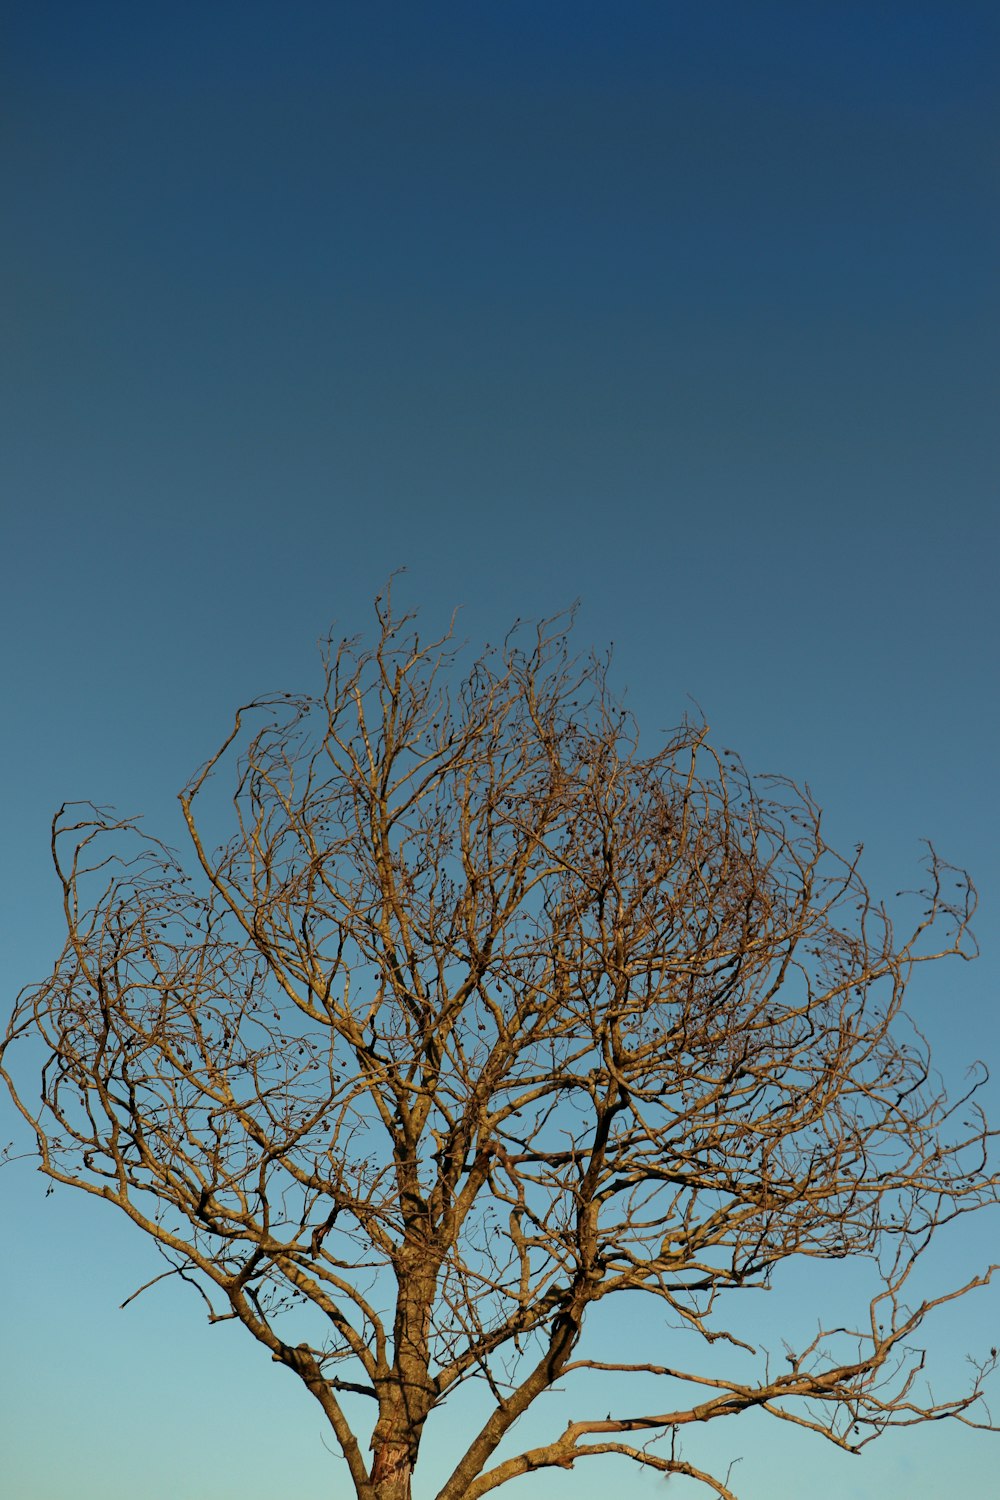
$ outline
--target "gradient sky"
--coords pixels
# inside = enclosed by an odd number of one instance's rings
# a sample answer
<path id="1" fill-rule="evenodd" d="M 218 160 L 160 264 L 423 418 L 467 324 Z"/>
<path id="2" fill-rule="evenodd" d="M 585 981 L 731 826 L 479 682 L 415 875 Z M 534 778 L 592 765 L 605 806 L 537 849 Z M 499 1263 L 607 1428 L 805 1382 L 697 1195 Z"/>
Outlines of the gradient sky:
<path id="1" fill-rule="evenodd" d="M 580 644 L 616 642 L 616 681 L 649 731 L 670 728 L 696 700 L 720 744 L 737 746 L 751 768 L 806 779 L 827 810 L 832 843 L 866 842 L 866 874 L 886 894 L 911 883 L 925 836 L 980 882 L 982 962 L 921 975 L 912 1004 L 956 1085 L 972 1057 L 997 1058 L 996 652 L 1000 7 L 989 3 L 475 0 L 452 3 L 32 0 L 0 16 L 3 331 L 0 364 L 5 831 L 0 916 L 5 994 L 44 974 L 60 944 L 57 893 L 47 862 L 48 818 L 69 797 L 113 803 L 179 843 L 178 787 L 225 734 L 233 706 L 258 692 L 316 682 L 315 640 L 330 626 L 366 631 L 372 598 L 391 570 L 405 565 L 404 596 L 438 624 L 457 606 L 473 643 L 580 598 Z M 239 1329 L 207 1327 L 194 1294 L 162 1286 L 120 1313 L 117 1305 L 160 1265 L 132 1226 L 17 1162 L 0 1173 L 3 1341 L 0 1449 L 11 1500 L 262 1500 L 289 1489 L 309 1500 L 346 1492 L 307 1394 Z M 919 1500 L 989 1491 L 1000 1441 L 939 1423 L 848 1459 L 783 1427 L 743 1420 L 688 1440 L 686 1456 L 732 1470 L 741 1500 Z M 513 1486 L 521 1500 L 659 1493 L 662 1485 L 614 1459 Z M 945 1312 L 931 1348 L 943 1373 L 999 1338 L 1000 1287 Z M 793 1274 L 760 1314 L 779 1334 L 843 1289 Z M 997 1216 L 943 1241 L 936 1270 L 954 1278 L 995 1254 Z M 436 1439 L 444 1465 L 459 1419 L 443 1419 Z M 0 1146 L 16 1132 L 9 1107 L 0 1105 Z"/>

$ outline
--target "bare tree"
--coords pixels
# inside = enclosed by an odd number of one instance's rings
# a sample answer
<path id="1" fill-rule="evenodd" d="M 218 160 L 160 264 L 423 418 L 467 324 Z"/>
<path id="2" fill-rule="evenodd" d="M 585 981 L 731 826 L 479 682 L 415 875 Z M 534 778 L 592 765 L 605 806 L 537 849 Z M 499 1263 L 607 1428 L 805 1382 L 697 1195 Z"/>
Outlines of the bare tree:
<path id="1" fill-rule="evenodd" d="M 946 1097 L 902 1002 L 914 964 L 949 954 L 971 957 L 969 879 L 929 854 L 926 898 L 914 932 L 901 941 L 857 869 L 826 847 L 813 797 L 782 778 L 749 779 L 737 757 L 710 749 L 702 726 L 686 725 L 650 754 L 607 683 L 607 660 L 570 656 L 563 619 L 514 633 L 460 676 L 452 634 L 426 645 L 383 597 L 377 644 L 328 646 L 321 693 L 262 698 L 237 712 L 232 734 L 180 796 L 194 853 L 192 881 L 173 851 L 99 807 L 64 806 L 52 834 L 69 936 L 51 977 L 20 995 L 0 1055 L 3 1077 L 36 1135 L 42 1173 L 113 1203 L 156 1242 L 173 1273 L 198 1286 L 213 1320 L 237 1319 L 320 1403 L 361 1500 L 406 1500 L 427 1417 L 467 1381 L 482 1381 L 489 1407 L 436 1500 L 473 1500 L 525 1473 L 612 1453 L 664 1474 L 687 1474 L 728 1500 L 729 1483 L 684 1461 L 677 1438 L 684 1428 L 757 1408 L 856 1452 L 891 1427 L 944 1417 L 990 1427 L 981 1391 L 997 1352 L 972 1365 L 969 1387 L 948 1400 L 928 1393 L 918 1339 L 926 1314 L 991 1277 L 907 1302 L 913 1270 L 940 1226 L 998 1198 L 976 1072 L 960 1100 Z M 879 1290 L 853 1327 L 824 1328 L 780 1359 L 740 1338 L 732 1315 L 739 1291 L 767 1286 L 782 1261 L 867 1257 Z M 595 1303 L 636 1292 L 695 1340 L 734 1345 L 734 1378 L 656 1362 L 601 1362 L 583 1337 Z M 511 1429 L 539 1396 L 600 1371 L 606 1419 L 584 1413 L 540 1446 L 518 1453 Z M 214 853 L 201 810 L 225 758 L 235 758 L 234 836 Z M 12 1049 L 23 1040 L 27 1073 L 43 1046 L 42 1100 L 14 1080 Z M 638 1415 L 628 1385 L 637 1374 L 658 1382 L 663 1397 Z M 367 1458 L 355 1395 L 370 1398 L 374 1426 Z"/>

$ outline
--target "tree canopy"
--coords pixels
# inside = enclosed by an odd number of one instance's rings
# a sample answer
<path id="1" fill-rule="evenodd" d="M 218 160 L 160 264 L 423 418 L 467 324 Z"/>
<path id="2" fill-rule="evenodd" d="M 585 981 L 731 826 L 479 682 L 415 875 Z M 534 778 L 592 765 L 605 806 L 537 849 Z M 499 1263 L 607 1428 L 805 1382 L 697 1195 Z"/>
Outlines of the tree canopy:
<path id="1" fill-rule="evenodd" d="M 991 1276 L 909 1299 L 914 1269 L 941 1225 L 998 1200 L 990 1130 L 976 1100 L 985 1068 L 951 1099 L 932 1071 L 927 1044 L 902 1007 L 915 964 L 972 953 L 973 885 L 929 850 L 920 916 L 904 936 L 864 884 L 858 859 L 827 847 L 813 796 L 782 777 L 754 778 L 691 721 L 650 749 L 609 683 L 609 659 L 572 655 L 567 617 L 517 629 L 466 667 L 452 632 L 427 643 L 387 594 L 378 600 L 375 642 L 327 642 L 318 692 L 266 696 L 238 710 L 230 735 L 180 796 L 190 846 L 186 857 L 102 807 L 64 805 L 52 828 L 68 938 L 49 977 L 20 994 L 0 1054 L 0 1071 L 36 1138 L 41 1172 L 113 1203 L 156 1243 L 172 1273 L 197 1286 L 213 1320 L 237 1319 L 320 1403 L 361 1500 L 407 1500 L 427 1418 L 468 1381 L 480 1382 L 489 1401 L 436 1500 L 475 1500 L 525 1473 L 614 1453 L 662 1474 L 685 1473 L 730 1500 L 729 1480 L 684 1460 L 683 1429 L 757 1408 L 856 1452 L 892 1426 L 943 1417 L 990 1426 L 982 1389 L 997 1354 L 973 1362 L 966 1389 L 931 1396 L 919 1338 L 926 1315 Z M 869 1260 L 879 1288 L 851 1326 L 824 1327 L 780 1357 L 738 1336 L 739 1293 L 769 1285 L 781 1263 L 800 1257 Z M 649 1304 L 650 1347 L 617 1364 L 588 1341 L 588 1313 L 627 1293 Z M 600 1371 L 600 1415 L 586 1385 L 577 1419 L 522 1452 L 514 1424 L 545 1392 Z M 734 1348 L 732 1378 L 698 1365 L 699 1345 Z M 224 770 L 235 780 L 227 831 L 215 794 Z M 635 1407 L 636 1376 L 663 1393 L 647 1411 Z"/>

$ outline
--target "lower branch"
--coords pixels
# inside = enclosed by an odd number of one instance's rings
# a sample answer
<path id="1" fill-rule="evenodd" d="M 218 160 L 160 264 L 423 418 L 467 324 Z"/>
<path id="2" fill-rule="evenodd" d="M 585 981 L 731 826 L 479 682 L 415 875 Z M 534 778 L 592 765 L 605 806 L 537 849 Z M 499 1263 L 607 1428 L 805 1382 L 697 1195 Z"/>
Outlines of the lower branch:
<path id="1" fill-rule="evenodd" d="M 666 1457 L 616 1441 L 577 1447 L 581 1427 L 592 1428 L 592 1424 L 576 1424 L 570 1423 L 560 1439 L 551 1444 L 531 1450 L 505 1461 L 476 1480 L 467 1491 L 467 1500 L 477 1500 L 490 1491 L 522 1475 L 548 1467 L 572 1468 L 578 1459 L 596 1455 L 613 1454 L 626 1457 L 645 1467 L 667 1475 L 680 1474 L 698 1481 L 710 1488 L 720 1500 L 736 1500 L 736 1496 L 722 1481 L 675 1456 Z"/>

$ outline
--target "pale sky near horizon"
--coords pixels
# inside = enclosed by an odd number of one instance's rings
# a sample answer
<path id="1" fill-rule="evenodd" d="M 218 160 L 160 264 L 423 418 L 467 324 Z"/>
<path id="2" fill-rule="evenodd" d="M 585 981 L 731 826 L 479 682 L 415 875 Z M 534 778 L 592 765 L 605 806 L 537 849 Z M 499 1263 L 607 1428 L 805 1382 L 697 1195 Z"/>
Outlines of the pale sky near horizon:
<path id="1" fill-rule="evenodd" d="M 974 0 L 603 4 L 546 0 L 468 3 L 189 3 L 35 0 L 0 16 L 0 166 L 5 333 L 0 346 L 1 623 L 7 800 L 0 912 L 5 999 L 47 970 L 59 946 L 58 894 L 47 863 L 48 820 L 61 801 L 81 796 L 146 815 L 150 831 L 180 843 L 176 791 L 226 732 L 232 708 L 258 692 L 314 683 L 318 636 L 369 630 L 372 598 L 393 568 L 431 626 L 462 605 L 461 630 L 475 643 L 580 599 L 580 644 L 615 642 L 615 678 L 650 733 L 673 726 L 694 703 L 751 768 L 809 782 L 836 846 L 864 841 L 870 884 L 889 895 L 912 882 L 924 837 L 978 879 L 982 960 L 920 977 L 913 1005 L 954 1085 L 974 1056 L 997 1062 L 997 484 L 1000 9 Z M 291 1485 L 303 1500 L 344 1493 L 308 1396 L 238 1329 L 207 1327 L 197 1297 L 168 1284 L 117 1310 L 158 1263 L 131 1225 L 17 1162 L 0 1170 L 1 1490 L 18 1500 L 262 1500 Z M 731 1473 L 740 1500 L 927 1500 L 946 1492 L 988 1494 L 1000 1440 L 939 1423 L 848 1458 L 785 1425 L 743 1420 L 691 1438 L 686 1452 Z M 942 1311 L 931 1352 L 942 1372 L 1000 1339 L 1000 1287 Z M 657 1482 L 623 1463 L 596 1460 L 511 1487 L 524 1500 L 657 1492 Z M 997 1253 L 997 1214 L 944 1241 L 935 1270 L 955 1278 Z M 841 1285 L 792 1276 L 757 1316 L 798 1326 Z M 462 1415 L 441 1420 L 438 1464 L 454 1451 Z M 0 1147 L 17 1132 L 9 1105 L 0 1104 Z"/>

